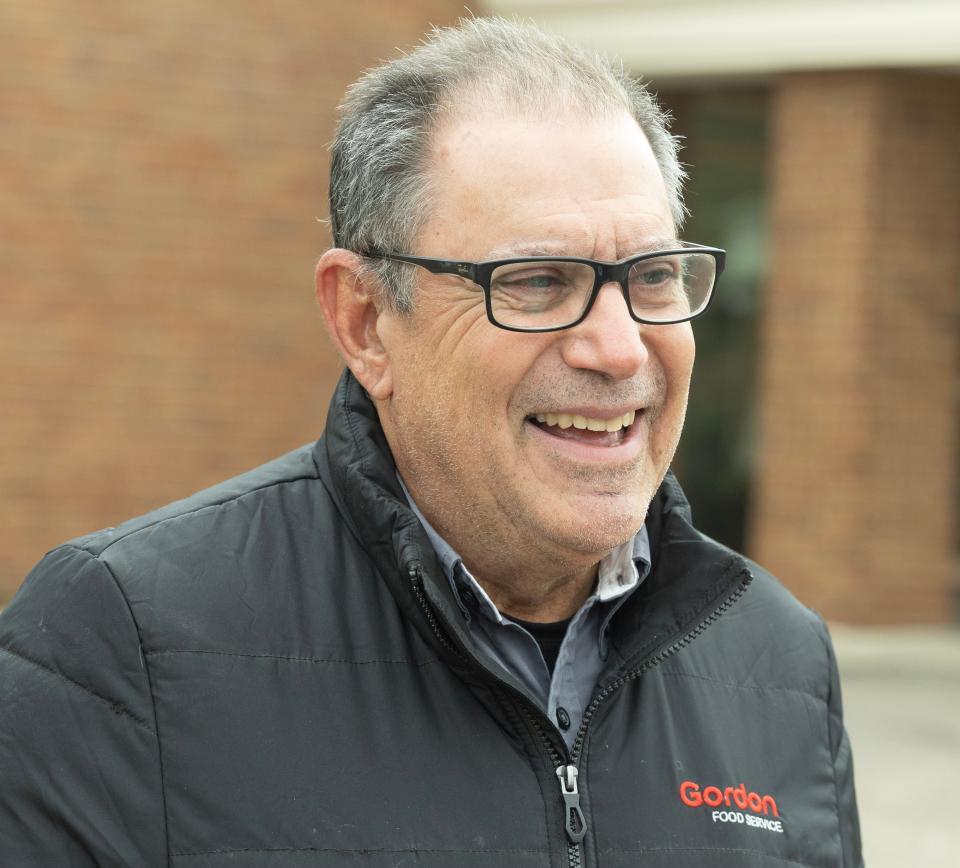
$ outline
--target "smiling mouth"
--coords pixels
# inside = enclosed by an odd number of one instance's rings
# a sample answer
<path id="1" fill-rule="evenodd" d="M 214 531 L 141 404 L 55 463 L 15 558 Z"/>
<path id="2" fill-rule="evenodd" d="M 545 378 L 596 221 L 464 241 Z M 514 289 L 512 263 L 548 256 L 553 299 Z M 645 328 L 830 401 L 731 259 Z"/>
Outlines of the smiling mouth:
<path id="1" fill-rule="evenodd" d="M 562 439 L 575 441 L 589 445 L 610 447 L 618 445 L 623 442 L 637 417 L 638 411 L 632 410 L 623 414 L 608 418 L 598 418 L 566 413 L 541 413 L 528 417 L 527 421 L 549 435 Z"/>

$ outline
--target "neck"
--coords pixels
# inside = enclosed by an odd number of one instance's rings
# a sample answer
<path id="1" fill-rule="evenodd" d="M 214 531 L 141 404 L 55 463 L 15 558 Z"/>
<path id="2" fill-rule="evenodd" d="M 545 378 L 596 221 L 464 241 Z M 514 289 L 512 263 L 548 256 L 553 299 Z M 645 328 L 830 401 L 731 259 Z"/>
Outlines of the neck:
<path id="1" fill-rule="evenodd" d="M 534 577 L 529 574 L 518 576 L 514 573 L 505 579 L 484 574 L 479 567 L 476 572 L 465 558 L 463 563 L 475 577 L 501 613 L 526 621 L 548 623 L 567 619 L 577 612 L 592 592 L 596 584 L 598 572 L 597 564 L 574 574 L 547 579 Z"/>
<path id="2" fill-rule="evenodd" d="M 548 623 L 571 617 L 582 605 L 596 585 L 600 559 L 593 555 L 581 553 L 567 553 L 558 558 L 556 552 L 547 553 L 519 540 L 484 543 L 485 537 L 474 522 L 474 534 L 462 534 L 438 521 L 427 517 L 402 478 L 397 474 L 408 501 L 432 535 L 434 547 L 451 549 L 462 561 L 501 613 L 527 621 Z M 503 552 L 510 552 L 510 559 L 503 562 Z"/>
<path id="3" fill-rule="evenodd" d="M 432 541 L 439 550 L 444 544 L 459 557 L 501 613 L 529 621 L 547 623 L 568 618 L 577 612 L 596 587 L 600 563 L 607 552 L 565 545 L 545 534 L 522 533 L 514 521 L 499 513 L 500 507 L 495 498 L 483 502 L 480 498 L 468 499 L 456 496 L 450 487 L 436 483 L 431 474 L 419 473 L 400 459 L 396 459 L 398 477 L 409 503 L 438 538 Z M 383 424 L 389 442 L 391 428 Z M 405 455 L 402 450 L 393 449 L 394 455 Z"/>

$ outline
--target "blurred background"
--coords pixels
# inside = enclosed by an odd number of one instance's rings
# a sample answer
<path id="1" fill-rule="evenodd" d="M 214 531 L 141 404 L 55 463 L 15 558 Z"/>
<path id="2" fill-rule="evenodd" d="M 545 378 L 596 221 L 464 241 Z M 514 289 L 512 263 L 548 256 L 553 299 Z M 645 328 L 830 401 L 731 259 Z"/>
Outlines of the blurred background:
<path id="1" fill-rule="evenodd" d="M 711 313 L 696 324 L 699 355 L 687 425 L 675 467 L 703 530 L 759 560 L 832 623 L 844 676 L 869 865 L 952 865 L 949 807 L 960 766 L 960 473 L 960 6 L 952 0 L 762 2 L 758 0 L 486 0 L 469 11 L 518 15 L 621 57 L 672 110 L 690 171 L 688 239 L 728 249 L 728 266 Z M 326 153 L 342 91 L 363 69 L 415 44 L 431 24 L 452 24 L 467 9 L 453 0 L 292 0 L 146 4 L 124 0 L 9 0 L 0 6 L 0 450 L 0 606 L 12 596 L 30 566 L 58 542 L 157 507 L 318 437 L 339 366 L 312 299 L 312 266 L 327 244 Z"/>

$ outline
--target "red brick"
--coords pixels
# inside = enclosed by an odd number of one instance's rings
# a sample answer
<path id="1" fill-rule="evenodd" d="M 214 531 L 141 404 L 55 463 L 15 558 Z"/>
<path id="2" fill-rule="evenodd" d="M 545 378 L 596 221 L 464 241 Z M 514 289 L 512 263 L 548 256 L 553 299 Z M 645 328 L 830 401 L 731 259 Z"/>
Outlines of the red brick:
<path id="1" fill-rule="evenodd" d="M 799 596 L 832 618 L 856 622 L 951 621 L 956 574 L 958 334 L 960 254 L 960 82 L 956 78 L 905 72 L 842 72 L 786 75 L 774 90 L 772 127 L 773 183 L 773 260 L 765 300 L 759 405 L 760 444 L 751 530 L 751 553 L 780 573 Z"/>
<path id="2" fill-rule="evenodd" d="M 12 4 L 0 29 L 0 235 L 4 240 L 0 278 L 0 604 L 16 589 L 26 571 L 48 548 L 70 537 L 122 520 L 260 463 L 319 435 L 339 363 L 325 335 L 312 296 L 312 267 L 325 246 L 327 144 L 333 135 L 334 109 L 345 88 L 363 69 L 416 43 L 431 23 L 448 24 L 464 11 L 462 4 L 443 0 L 263 3 L 240 0 L 225 7 L 179 0 L 153 5 L 108 0 L 95 4 L 60 2 Z"/>

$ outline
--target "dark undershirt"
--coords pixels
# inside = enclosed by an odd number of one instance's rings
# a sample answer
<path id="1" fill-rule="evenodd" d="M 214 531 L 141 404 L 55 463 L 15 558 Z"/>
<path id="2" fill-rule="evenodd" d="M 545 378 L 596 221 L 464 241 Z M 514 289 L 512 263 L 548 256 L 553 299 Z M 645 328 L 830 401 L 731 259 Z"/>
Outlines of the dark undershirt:
<path id="1" fill-rule="evenodd" d="M 563 640 L 572 617 L 560 621 L 547 623 L 538 623 L 521 620 L 511 616 L 511 620 L 528 631 L 538 643 L 549 671 L 552 675 Z"/>

